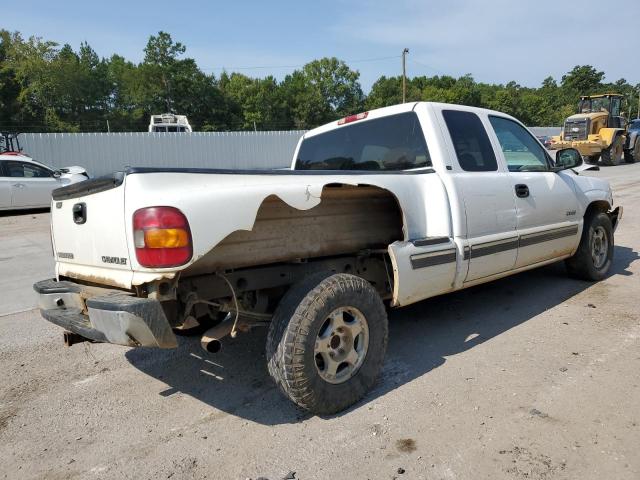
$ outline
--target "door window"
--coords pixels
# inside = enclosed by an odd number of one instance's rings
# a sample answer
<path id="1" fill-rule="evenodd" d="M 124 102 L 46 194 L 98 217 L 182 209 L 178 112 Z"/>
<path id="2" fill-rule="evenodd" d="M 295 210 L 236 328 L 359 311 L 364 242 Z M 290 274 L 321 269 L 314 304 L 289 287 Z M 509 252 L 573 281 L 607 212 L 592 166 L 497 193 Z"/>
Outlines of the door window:
<path id="1" fill-rule="evenodd" d="M 520 171 L 549 171 L 549 166 L 548 157 L 544 149 L 534 137 L 523 127 L 517 123 L 506 118 L 494 116 L 490 116 L 489 118 L 500 144 L 506 160 L 509 171 L 513 172 Z"/>
<path id="2" fill-rule="evenodd" d="M 34 164 L 14 161 L 5 162 L 5 169 L 7 177 L 24 178 L 49 178 L 53 176 L 51 171 L 49 170 Z"/>
<path id="3" fill-rule="evenodd" d="M 479 117 L 475 114 L 470 112 L 451 110 L 443 110 L 443 116 L 453 143 L 457 158 L 460 165 L 463 170 L 472 172 L 491 171 L 497 171 L 497 163 L 494 152 L 484 127 Z"/>

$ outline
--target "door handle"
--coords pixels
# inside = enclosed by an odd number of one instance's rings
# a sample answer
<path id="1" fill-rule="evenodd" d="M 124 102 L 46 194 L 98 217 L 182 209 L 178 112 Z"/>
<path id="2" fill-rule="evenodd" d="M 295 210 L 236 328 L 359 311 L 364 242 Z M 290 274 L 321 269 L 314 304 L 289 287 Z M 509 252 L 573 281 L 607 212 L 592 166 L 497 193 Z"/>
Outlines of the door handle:
<path id="1" fill-rule="evenodd" d="M 18 183 L 17 184 L 13 184 L 12 186 L 18 188 L 24 188 L 25 186 L 24 184 Z"/>
<path id="2" fill-rule="evenodd" d="M 518 198 L 525 198 L 529 196 L 529 189 L 527 185 L 523 184 L 518 184 L 516 185 L 515 186 L 515 192 Z"/>

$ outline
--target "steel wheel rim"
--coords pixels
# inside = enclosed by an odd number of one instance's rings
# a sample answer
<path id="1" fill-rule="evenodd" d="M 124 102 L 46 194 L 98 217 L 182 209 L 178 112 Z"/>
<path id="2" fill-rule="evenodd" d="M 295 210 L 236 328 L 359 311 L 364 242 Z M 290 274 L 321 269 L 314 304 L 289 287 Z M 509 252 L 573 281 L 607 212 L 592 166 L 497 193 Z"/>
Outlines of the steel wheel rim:
<path id="1" fill-rule="evenodd" d="M 337 308 L 330 313 L 320 328 L 317 335 L 314 348 L 314 355 L 315 365 L 319 375 L 325 381 L 332 384 L 344 383 L 355 375 L 365 360 L 369 344 L 369 330 L 367 321 L 363 313 L 355 307 L 348 306 Z"/>
<path id="2" fill-rule="evenodd" d="M 597 226 L 594 231 L 591 244 L 591 253 L 594 266 L 597 269 L 602 268 L 606 262 L 608 254 L 608 238 L 605 229 L 601 226 Z"/>

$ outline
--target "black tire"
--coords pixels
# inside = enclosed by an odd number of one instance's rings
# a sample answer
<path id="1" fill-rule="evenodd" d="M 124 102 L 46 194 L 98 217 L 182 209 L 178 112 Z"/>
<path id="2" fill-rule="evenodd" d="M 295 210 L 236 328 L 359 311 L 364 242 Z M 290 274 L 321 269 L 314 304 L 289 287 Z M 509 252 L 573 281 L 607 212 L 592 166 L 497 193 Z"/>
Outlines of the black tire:
<path id="1" fill-rule="evenodd" d="M 308 277 L 290 288 L 278 305 L 269 328 L 266 347 L 269 373 L 284 394 L 300 407 L 315 414 L 332 414 L 345 409 L 357 402 L 374 386 L 383 364 L 388 338 L 388 322 L 385 307 L 377 292 L 365 279 L 349 274 L 333 274 L 325 272 Z M 328 320 L 329 314 L 342 307 L 353 307 L 363 314 L 368 328 L 368 346 L 359 367 L 355 369 L 349 378 L 341 383 L 330 383 L 323 378 L 317 365 L 317 355 L 314 350 L 319 333 Z"/>
<path id="2" fill-rule="evenodd" d="M 595 165 L 597 164 L 600 158 L 600 154 L 596 154 L 598 155 L 594 155 L 586 156 L 585 159 L 585 163 Z"/>
<path id="3" fill-rule="evenodd" d="M 624 155 L 624 159 L 626 163 L 635 163 L 636 161 L 640 161 L 640 138 L 636 138 L 634 148 L 625 151 Z"/>
<path id="4" fill-rule="evenodd" d="M 572 277 L 590 281 L 598 281 L 605 278 L 612 263 L 614 251 L 614 238 L 612 226 L 610 218 L 606 213 L 600 212 L 595 212 L 589 215 L 585 219 L 582 235 L 578 249 L 574 255 L 565 261 L 566 266 L 569 273 Z M 596 237 L 599 232 L 603 232 L 607 239 L 607 245 L 602 252 L 607 254 L 602 264 L 597 264 L 592 254 L 592 250 L 596 241 Z"/>
<path id="5" fill-rule="evenodd" d="M 601 160 L 603 165 L 608 166 L 612 166 L 620 164 L 622 160 L 624 152 L 623 145 L 623 138 L 621 135 L 617 135 L 614 139 L 611 145 L 606 149 L 602 150 L 601 155 Z"/>

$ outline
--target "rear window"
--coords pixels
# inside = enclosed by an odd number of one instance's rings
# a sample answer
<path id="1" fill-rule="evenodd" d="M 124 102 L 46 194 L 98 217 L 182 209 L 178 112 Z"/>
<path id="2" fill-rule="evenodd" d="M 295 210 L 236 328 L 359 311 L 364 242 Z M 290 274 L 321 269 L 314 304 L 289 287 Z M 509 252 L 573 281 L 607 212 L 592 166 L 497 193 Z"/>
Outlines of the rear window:
<path id="1" fill-rule="evenodd" d="M 383 170 L 394 171 L 433 166 L 417 115 L 414 111 L 399 114 L 352 124 L 305 139 L 301 144 L 295 166 L 295 170 Z"/>

